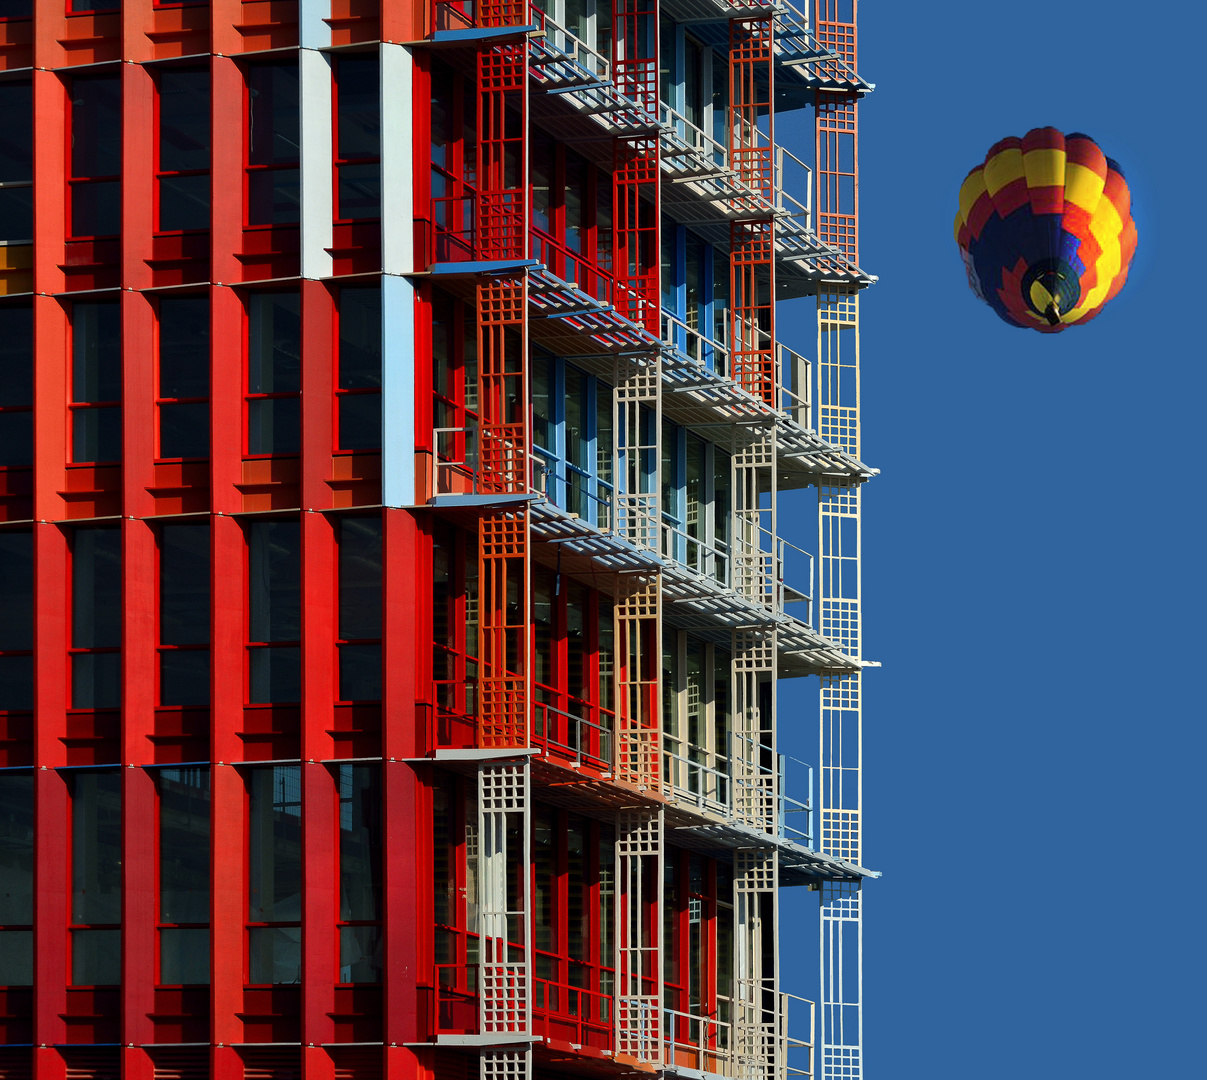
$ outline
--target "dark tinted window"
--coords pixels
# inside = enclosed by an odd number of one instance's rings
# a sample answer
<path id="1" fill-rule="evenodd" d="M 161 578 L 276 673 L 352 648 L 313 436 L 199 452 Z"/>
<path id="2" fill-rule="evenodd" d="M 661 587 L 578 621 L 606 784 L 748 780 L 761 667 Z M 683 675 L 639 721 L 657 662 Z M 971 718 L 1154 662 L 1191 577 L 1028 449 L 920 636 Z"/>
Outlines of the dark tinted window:
<path id="1" fill-rule="evenodd" d="M 161 300 L 159 306 L 159 395 L 161 399 L 207 398 L 209 391 L 209 365 L 210 313 L 208 297 L 180 297 Z M 209 404 L 204 400 L 160 404 L 160 457 L 206 457 L 209 452 Z"/>
<path id="2" fill-rule="evenodd" d="M 300 525 L 295 521 L 256 521 L 249 525 L 249 641 L 278 644 L 253 647 L 250 651 L 250 700 L 254 703 L 298 701 L 300 697 L 300 649 L 295 643 L 300 640 L 301 603 L 300 576 Z"/>
<path id="3" fill-rule="evenodd" d="M 248 447 L 250 453 L 297 453 L 300 447 L 300 415 L 297 394 L 300 390 L 301 340 L 300 297 L 296 292 L 255 294 L 249 299 L 248 322 L 248 395 L 291 395 L 250 400 L 248 412 Z"/>

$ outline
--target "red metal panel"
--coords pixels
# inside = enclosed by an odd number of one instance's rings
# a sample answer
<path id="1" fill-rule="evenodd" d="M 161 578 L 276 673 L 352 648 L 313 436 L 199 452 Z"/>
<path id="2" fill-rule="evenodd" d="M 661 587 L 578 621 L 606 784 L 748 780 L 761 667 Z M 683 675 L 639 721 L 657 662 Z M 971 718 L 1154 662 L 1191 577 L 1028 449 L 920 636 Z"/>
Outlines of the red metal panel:
<path id="1" fill-rule="evenodd" d="M 145 288 L 151 284 L 151 270 L 148 261 L 152 255 L 152 237 L 156 202 L 154 180 L 156 128 L 156 88 L 150 70 L 136 62 L 121 65 L 122 103 L 122 283 L 125 288 Z M 128 356 L 128 346 L 122 351 Z"/>
<path id="2" fill-rule="evenodd" d="M 66 153 L 67 145 L 66 119 L 68 110 L 68 93 L 63 83 L 52 71 L 35 70 L 32 77 L 34 115 L 33 136 L 35 201 L 34 210 L 34 290 L 39 293 L 61 292 L 64 286 L 63 264 L 67 189 L 66 181 L 67 169 Z M 43 18 L 41 12 L 36 22 L 41 37 Z"/>
<path id="3" fill-rule="evenodd" d="M 238 1014 L 243 1005 L 245 884 L 244 880 L 245 798 L 243 781 L 230 763 L 242 758 L 242 748 L 237 734 L 244 703 L 244 538 L 236 519 L 220 514 L 211 518 L 212 571 L 211 576 L 211 706 L 212 712 L 210 758 L 215 764 L 211 771 L 211 1039 L 228 1045 L 242 1040 L 243 1030 Z M 217 1070 L 236 1068 L 216 1055 L 215 1066 Z"/>
<path id="4" fill-rule="evenodd" d="M 481 661 L 480 670 L 478 744 L 483 747 L 525 747 L 529 744 L 530 678 L 529 647 L 530 633 L 530 585 L 528 569 L 528 516 L 526 506 L 519 510 L 487 512 L 479 518 L 479 610 Z"/>
<path id="5" fill-rule="evenodd" d="M 156 953 L 156 866 L 155 791 L 153 777 L 142 768 L 123 768 L 122 773 L 122 933 L 121 1039 L 128 1047 L 153 1041 L 155 1032 L 152 1015 L 155 1011 Z M 126 1063 L 138 1076 L 151 1077 L 151 1064 L 142 1051 L 127 1056 Z M 140 523 L 125 523 L 144 531 L 150 531 Z"/>
<path id="6" fill-rule="evenodd" d="M 244 78 L 235 62 L 230 57 L 212 56 L 211 62 L 212 137 L 211 142 L 211 179 L 212 201 L 211 226 L 211 277 L 214 282 L 226 284 L 242 280 L 242 268 L 237 256 L 242 251 L 244 214 L 245 96 Z M 221 3 L 217 1 L 214 5 L 216 15 Z M 235 355 L 215 351 L 215 355 Z"/>
<path id="7" fill-rule="evenodd" d="M 383 710 L 382 753 L 386 760 L 415 757 L 427 753 L 426 728 L 418 720 L 417 702 L 430 700 L 430 675 L 424 679 L 422 673 L 430 670 L 430 657 L 424 658 L 421 643 L 430 642 L 431 593 L 430 538 L 419 529 L 416 515 L 409 510 L 385 508 L 383 514 Z"/>
<path id="8" fill-rule="evenodd" d="M 389 759 L 382 764 L 383 832 L 385 839 L 383 917 L 385 930 L 384 997 L 384 1040 L 388 1046 L 424 1041 L 430 1035 L 420 1009 L 420 984 L 431 984 L 430 932 L 422 933 L 420 929 L 430 927 L 431 812 L 427 789 L 418 779 L 414 765 Z M 412 1063 L 402 1062 L 401 1068 L 410 1068 Z"/>

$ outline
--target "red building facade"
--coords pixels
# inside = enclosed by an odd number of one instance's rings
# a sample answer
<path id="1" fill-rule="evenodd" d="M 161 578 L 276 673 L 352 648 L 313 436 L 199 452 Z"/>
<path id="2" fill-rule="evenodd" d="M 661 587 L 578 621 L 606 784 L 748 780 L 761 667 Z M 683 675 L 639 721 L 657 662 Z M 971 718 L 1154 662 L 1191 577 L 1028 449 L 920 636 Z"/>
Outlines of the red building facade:
<path id="1" fill-rule="evenodd" d="M 0 1078 L 516 1077 L 655 1071 L 767 1078 L 812 1071 L 812 1003 L 798 1003 L 791 1029 L 777 966 L 777 888 L 805 884 L 847 911 L 860 886 L 857 807 L 823 791 L 817 831 L 810 782 L 791 791 L 775 739 L 776 679 L 819 674 L 833 692 L 859 678 L 858 648 L 827 624 L 827 586 L 776 528 L 779 491 L 850 499 L 871 475 L 854 444 L 815 426 L 811 366 L 776 339 L 776 301 L 818 295 L 818 312 L 846 310 L 869 279 L 856 267 L 854 101 L 871 87 L 854 74 L 854 5 L 824 0 L 815 16 L 718 0 L 551 0 L 541 4 L 367 0 L 10 0 L 0 5 L 0 966 Z M 817 113 L 817 161 L 793 192 L 773 115 L 801 108 Z M 858 1039 L 855 1055 L 827 1057 L 826 1075 L 858 1077 Z M 840 318 L 819 315 L 819 342 L 838 341 Z M 818 388 L 817 416 L 836 416 L 841 403 Z"/>

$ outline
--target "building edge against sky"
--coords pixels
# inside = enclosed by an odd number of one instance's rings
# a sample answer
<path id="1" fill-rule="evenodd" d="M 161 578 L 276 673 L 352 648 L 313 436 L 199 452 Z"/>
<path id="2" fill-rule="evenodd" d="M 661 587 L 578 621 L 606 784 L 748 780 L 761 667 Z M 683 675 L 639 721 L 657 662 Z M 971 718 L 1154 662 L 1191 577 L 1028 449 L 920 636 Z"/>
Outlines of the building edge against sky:
<path id="1" fill-rule="evenodd" d="M 859 498 L 872 470 L 859 457 L 858 291 L 874 280 L 857 263 L 857 100 L 872 89 L 856 72 L 855 0 L 816 0 L 815 10 L 714 0 L 417 1 L 367 0 L 10 0 L 0 6 L 0 1068 L 0 1078 L 288 1078 L 616 1076 L 634 1071 L 765 1080 L 862 1077 L 860 690 Z M 816 984 L 779 972 L 778 894 L 785 885 L 818 891 L 821 965 Z M 777 751 L 776 681 L 821 677 L 817 771 Z M 817 310 L 817 355 L 810 361 L 777 341 L 776 302 L 807 297 Z M 775 114 L 801 109 L 815 116 L 812 166 L 776 143 Z M 818 509 L 818 549 L 780 534 L 780 494 Z"/>

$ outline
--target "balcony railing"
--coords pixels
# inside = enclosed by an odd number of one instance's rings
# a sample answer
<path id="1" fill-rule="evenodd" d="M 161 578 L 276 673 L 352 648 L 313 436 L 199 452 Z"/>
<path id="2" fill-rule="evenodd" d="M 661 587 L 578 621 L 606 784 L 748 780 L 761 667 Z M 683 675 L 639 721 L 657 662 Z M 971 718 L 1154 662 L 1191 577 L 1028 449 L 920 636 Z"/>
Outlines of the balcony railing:
<path id="1" fill-rule="evenodd" d="M 700 1072 L 727 1077 L 736 1076 L 731 1025 L 716 1018 L 668 1009 L 663 1009 L 663 1033 L 661 1043 L 661 1064 L 669 1068 L 685 1068 Z"/>
<path id="2" fill-rule="evenodd" d="M 815 1017 L 815 1003 L 809 1000 L 786 992 L 780 992 L 780 1079 L 797 1078 L 812 1080 L 814 1073 Z M 790 1008 L 790 1002 L 800 1003 Z"/>
<path id="3" fill-rule="evenodd" d="M 730 583 L 730 559 L 727 547 L 711 545 L 664 520 L 662 524 L 662 539 L 661 554 L 665 558 L 685 566 L 700 575 L 726 585 Z"/>
<path id="4" fill-rule="evenodd" d="M 573 761 L 577 766 L 587 765 L 602 771 L 609 771 L 614 765 L 616 715 L 612 711 L 582 700 L 571 698 L 571 707 L 579 709 L 580 715 L 565 711 L 543 701 L 535 701 L 533 707 L 532 736 L 534 745 L 541 748 L 546 756 L 550 754 Z M 553 689 L 537 686 L 537 692 L 557 694 Z M 587 718 L 596 714 L 602 722 L 596 722 Z"/>

